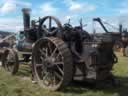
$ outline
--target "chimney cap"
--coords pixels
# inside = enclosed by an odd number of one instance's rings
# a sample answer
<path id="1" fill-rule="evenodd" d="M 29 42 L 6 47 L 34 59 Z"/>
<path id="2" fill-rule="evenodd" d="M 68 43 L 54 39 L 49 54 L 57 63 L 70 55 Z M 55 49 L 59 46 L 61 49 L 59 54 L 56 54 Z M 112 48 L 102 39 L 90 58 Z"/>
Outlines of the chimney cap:
<path id="1" fill-rule="evenodd" d="M 29 8 L 23 8 L 22 11 L 25 12 L 30 12 L 32 10 Z"/>

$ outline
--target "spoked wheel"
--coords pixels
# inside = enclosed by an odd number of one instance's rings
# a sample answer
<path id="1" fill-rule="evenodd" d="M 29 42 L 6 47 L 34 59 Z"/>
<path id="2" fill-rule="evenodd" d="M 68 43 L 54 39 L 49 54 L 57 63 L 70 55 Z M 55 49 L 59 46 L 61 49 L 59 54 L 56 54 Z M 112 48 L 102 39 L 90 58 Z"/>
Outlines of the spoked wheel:
<path id="1" fill-rule="evenodd" d="M 3 55 L 2 61 L 2 65 L 5 70 L 9 72 L 13 75 L 17 73 L 19 68 L 18 57 L 17 52 L 13 49 L 6 49 Z"/>
<path id="2" fill-rule="evenodd" d="M 72 79 L 73 66 L 72 63 L 72 57 L 70 52 L 66 44 L 60 39 L 52 37 L 49 38 L 41 39 L 38 41 L 36 43 L 33 49 L 32 56 L 32 62 L 35 76 L 36 76 L 37 81 L 43 88 L 54 91 L 59 89 L 67 85 Z"/>

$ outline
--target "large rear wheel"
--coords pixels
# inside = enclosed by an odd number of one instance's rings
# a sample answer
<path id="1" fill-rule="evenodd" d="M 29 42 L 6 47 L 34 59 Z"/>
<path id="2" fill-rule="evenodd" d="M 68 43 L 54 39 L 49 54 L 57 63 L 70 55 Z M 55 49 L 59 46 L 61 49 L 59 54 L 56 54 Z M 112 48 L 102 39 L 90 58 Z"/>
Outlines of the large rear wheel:
<path id="1" fill-rule="evenodd" d="M 58 38 L 51 37 L 49 38 L 41 39 L 36 42 L 33 49 L 32 54 L 32 61 L 34 72 L 33 72 L 35 76 L 33 76 L 37 78 L 37 81 L 43 88 L 54 91 L 59 89 L 67 85 L 72 79 L 73 70 L 72 57 L 71 53 L 69 49 L 65 43 L 64 42 L 64 41 Z"/>

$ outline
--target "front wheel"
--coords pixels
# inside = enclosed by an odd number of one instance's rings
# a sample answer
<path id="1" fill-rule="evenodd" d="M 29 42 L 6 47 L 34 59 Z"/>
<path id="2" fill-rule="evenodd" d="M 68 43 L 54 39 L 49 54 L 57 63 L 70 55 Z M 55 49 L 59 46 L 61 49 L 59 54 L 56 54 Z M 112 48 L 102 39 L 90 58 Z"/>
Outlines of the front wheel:
<path id="1" fill-rule="evenodd" d="M 17 52 L 13 49 L 9 49 L 9 48 L 5 50 L 2 58 L 2 67 L 7 71 L 13 75 L 17 73 L 19 68 L 18 56 Z"/>

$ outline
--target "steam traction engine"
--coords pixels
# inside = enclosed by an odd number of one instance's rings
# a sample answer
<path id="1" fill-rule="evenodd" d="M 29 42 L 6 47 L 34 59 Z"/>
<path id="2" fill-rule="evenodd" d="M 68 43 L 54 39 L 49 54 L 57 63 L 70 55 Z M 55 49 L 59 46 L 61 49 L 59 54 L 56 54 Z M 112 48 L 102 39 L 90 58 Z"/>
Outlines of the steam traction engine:
<path id="1" fill-rule="evenodd" d="M 103 81 L 107 79 L 110 79 L 112 76 L 111 69 L 112 71 L 113 64 L 117 62 L 117 59 L 114 53 L 112 48 L 113 46 L 113 41 L 111 37 L 112 36 L 104 36 L 104 38 L 101 38 L 96 40 L 91 36 L 80 26 L 72 27 L 69 23 L 62 25 L 59 20 L 54 17 L 50 16 L 47 16 L 41 19 L 41 18 L 37 22 L 33 20 L 32 19 L 31 26 L 30 28 L 30 10 L 28 9 L 23 9 L 24 25 L 24 31 L 20 32 L 20 38 L 17 43 L 16 48 L 11 49 L 7 49 L 4 56 L 3 63 L 4 68 L 6 69 L 13 74 L 15 74 L 18 70 L 20 60 L 18 60 L 19 56 L 18 55 L 19 53 L 23 55 L 24 59 L 26 62 L 30 61 L 31 55 L 32 57 L 32 79 L 39 83 L 44 88 L 51 90 L 57 90 L 65 86 L 71 82 L 73 80 L 80 80 L 94 82 Z M 48 22 L 45 24 L 46 20 Z"/>

